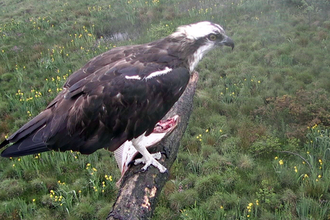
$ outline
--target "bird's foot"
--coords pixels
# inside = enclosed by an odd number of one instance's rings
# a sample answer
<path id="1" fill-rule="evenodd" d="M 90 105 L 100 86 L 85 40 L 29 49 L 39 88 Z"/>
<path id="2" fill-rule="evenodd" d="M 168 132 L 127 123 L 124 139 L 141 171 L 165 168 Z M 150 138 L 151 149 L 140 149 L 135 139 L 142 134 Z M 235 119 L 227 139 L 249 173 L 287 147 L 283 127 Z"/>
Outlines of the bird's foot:
<path id="1" fill-rule="evenodd" d="M 167 171 L 166 167 L 165 167 L 156 160 L 159 160 L 161 157 L 161 153 L 159 152 L 157 153 L 151 154 L 150 153 L 151 157 L 147 158 L 144 156 L 141 158 L 137 159 L 134 161 L 134 165 L 136 165 L 141 163 L 145 164 L 141 169 L 142 172 L 146 171 L 150 165 L 152 165 L 157 168 L 162 173 L 163 173 Z"/>

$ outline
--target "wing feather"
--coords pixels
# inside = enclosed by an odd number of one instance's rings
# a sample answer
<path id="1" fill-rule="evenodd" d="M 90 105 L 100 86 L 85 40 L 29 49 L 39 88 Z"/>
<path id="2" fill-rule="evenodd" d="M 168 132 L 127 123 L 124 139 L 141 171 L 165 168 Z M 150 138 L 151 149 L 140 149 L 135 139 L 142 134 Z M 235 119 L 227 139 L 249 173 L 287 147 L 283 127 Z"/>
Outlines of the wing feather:
<path id="1" fill-rule="evenodd" d="M 174 57 L 165 54 L 163 49 L 152 49 L 138 45 L 111 50 L 94 58 L 82 68 L 71 75 L 65 84 L 62 92 L 48 105 L 47 109 L 26 124 L 0 145 L 1 147 L 10 143 L 14 144 L 2 152 L 2 156 L 17 156 L 46 151 L 50 149 L 63 151 L 68 150 L 75 150 L 84 153 L 91 153 L 100 148 L 106 148 L 113 151 L 126 141 L 139 136 L 145 132 L 149 135 L 153 130 L 154 126 L 169 110 L 181 95 L 189 80 L 189 71 L 182 67 L 178 68 L 166 63 Z M 166 74 L 145 80 L 145 78 L 154 72 L 163 70 L 167 67 L 174 69 Z M 139 80 L 133 77 L 129 79 L 124 76 L 139 76 Z M 144 62 L 149 59 L 154 62 Z M 160 61 L 162 63 L 154 63 Z"/>

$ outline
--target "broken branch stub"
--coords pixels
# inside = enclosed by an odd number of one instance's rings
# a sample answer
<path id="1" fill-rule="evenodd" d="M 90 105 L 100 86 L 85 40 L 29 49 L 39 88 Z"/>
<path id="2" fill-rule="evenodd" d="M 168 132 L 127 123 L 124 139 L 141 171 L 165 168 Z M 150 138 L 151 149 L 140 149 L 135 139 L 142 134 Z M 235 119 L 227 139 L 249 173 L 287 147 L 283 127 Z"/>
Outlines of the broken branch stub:
<path id="1" fill-rule="evenodd" d="M 162 189 L 169 177 L 169 173 L 160 173 L 158 169 L 152 166 L 150 166 L 146 172 L 139 172 L 143 165 L 139 165 L 130 167 L 122 179 L 116 201 L 115 202 L 106 220 L 127 220 L 150 219 L 156 206 L 158 196 L 159 196 Z M 194 72 L 191 77 L 188 85 L 182 96 L 180 98 L 164 118 L 168 118 L 176 115 L 180 115 L 180 121 L 177 127 L 173 132 L 149 151 L 163 152 L 165 151 L 166 156 L 162 154 L 162 158 L 159 160 L 169 171 L 176 158 L 181 139 L 185 131 L 192 111 L 193 99 L 198 79 L 198 73 Z"/>

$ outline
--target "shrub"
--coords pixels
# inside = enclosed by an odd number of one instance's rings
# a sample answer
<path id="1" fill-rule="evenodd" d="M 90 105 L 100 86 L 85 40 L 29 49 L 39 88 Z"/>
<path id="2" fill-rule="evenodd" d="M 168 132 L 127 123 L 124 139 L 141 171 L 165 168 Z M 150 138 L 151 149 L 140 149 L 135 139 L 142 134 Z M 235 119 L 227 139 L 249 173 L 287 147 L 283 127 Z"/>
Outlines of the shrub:
<path id="1" fill-rule="evenodd" d="M 197 190 L 199 197 L 202 200 L 204 200 L 213 194 L 217 191 L 223 188 L 223 181 L 221 177 L 221 176 L 214 174 L 203 177 L 201 177 L 196 183 L 195 189 Z"/>
<path id="2" fill-rule="evenodd" d="M 194 189 L 186 189 L 188 190 L 184 190 L 177 192 L 176 192 L 170 195 L 169 202 L 170 202 L 170 206 L 172 209 L 177 211 L 177 212 L 185 208 L 187 208 L 195 204 L 198 199 L 198 192 Z"/>
<path id="3" fill-rule="evenodd" d="M 2 181 L 0 185 L 0 199 L 4 200 L 13 198 L 17 197 L 21 197 L 24 194 L 26 189 L 27 189 L 27 185 L 24 181 L 15 179 L 6 179 Z"/>

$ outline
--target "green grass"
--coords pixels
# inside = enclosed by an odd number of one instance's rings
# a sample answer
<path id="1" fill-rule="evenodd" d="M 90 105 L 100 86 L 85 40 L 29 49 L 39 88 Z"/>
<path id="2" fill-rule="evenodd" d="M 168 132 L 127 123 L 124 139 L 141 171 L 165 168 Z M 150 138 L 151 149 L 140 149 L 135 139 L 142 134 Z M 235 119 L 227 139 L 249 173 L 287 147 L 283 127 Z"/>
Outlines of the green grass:
<path id="1" fill-rule="evenodd" d="M 330 199 L 330 136 L 330 108 L 330 42 L 329 1 L 323 0 L 308 1 L 300 0 L 251 0 L 247 1 L 231 0 L 220 1 L 210 0 L 199 1 L 195 0 L 165 1 L 159 0 L 99 1 L 13 1 L 5 0 L 1 2 L 0 25 L 0 139 L 2 140 L 44 109 L 60 90 L 67 77 L 94 56 L 112 48 L 123 45 L 149 42 L 172 33 L 178 25 L 205 20 L 210 20 L 223 25 L 235 43 L 235 49 L 232 53 L 228 48 L 212 51 L 199 65 L 200 80 L 194 102 L 194 110 L 180 148 L 177 159 L 171 169 L 171 178 L 165 186 L 152 219 L 330 219 Z M 94 154 L 87 156 L 72 152 L 50 152 L 18 158 L 0 158 L 0 219 L 104 219 L 111 208 L 118 192 L 115 183 L 121 176 L 112 154 L 104 150 L 100 150 Z M 120 32 L 127 37 L 119 42 L 112 37 Z"/>

